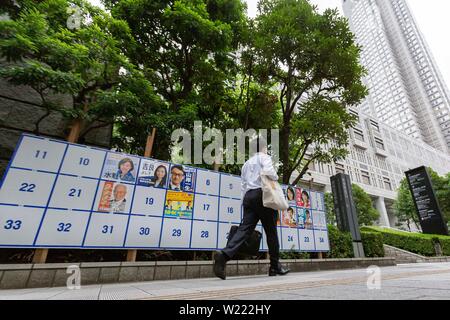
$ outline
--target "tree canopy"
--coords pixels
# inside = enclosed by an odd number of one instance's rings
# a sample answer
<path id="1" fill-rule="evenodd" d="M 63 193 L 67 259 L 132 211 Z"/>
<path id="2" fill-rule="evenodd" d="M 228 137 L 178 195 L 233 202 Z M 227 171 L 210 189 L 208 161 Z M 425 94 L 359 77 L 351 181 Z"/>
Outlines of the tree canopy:
<path id="1" fill-rule="evenodd" d="M 38 92 L 47 111 L 43 118 L 53 111 L 60 112 L 73 123 L 81 125 L 80 138 L 99 126 L 114 125 L 114 147 L 125 152 L 142 154 L 147 137 L 153 128 L 157 129 L 153 157 L 170 160 L 171 134 L 177 128 L 192 129 L 195 120 L 201 120 L 205 128 L 216 128 L 223 132 L 229 128 L 280 129 L 282 181 L 297 184 L 308 169 L 311 161 L 329 162 L 344 158 L 347 154 L 348 130 L 355 122 L 354 116 L 347 112 L 348 107 L 356 106 L 367 93 L 361 81 L 365 71 L 358 62 L 359 48 L 355 42 L 346 20 L 332 9 L 321 13 L 306 0 L 261 0 L 258 5 L 259 15 L 253 20 L 246 15 L 246 6 L 243 0 L 104 0 L 107 11 L 93 6 L 84 0 L 48 0 L 40 1 L 24 0 L 19 8 L 11 1 L 5 9 L 12 19 L 0 22 L 0 54 L 11 63 L 1 71 L 0 75 L 14 85 L 28 85 Z M 49 98 L 55 94 L 71 95 L 73 104 L 65 107 Z M 238 173 L 238 166 L 224 165 L 222 170 Z M 39 130 L 39 120 L 36 124 L 36 134 Z"/>

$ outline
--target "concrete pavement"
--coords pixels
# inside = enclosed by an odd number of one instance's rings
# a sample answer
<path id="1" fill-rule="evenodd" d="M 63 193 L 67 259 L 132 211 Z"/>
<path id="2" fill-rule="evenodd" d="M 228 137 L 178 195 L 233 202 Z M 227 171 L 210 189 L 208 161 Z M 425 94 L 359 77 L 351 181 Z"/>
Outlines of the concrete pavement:
<path id="1" fill-rule="evenodd" d="M 398 265 L 394 267 L 384 267 L 379 269 L 380 281 L 377 289 L 377 269 L 374 269 L 375 275 L 366 269 L 357 269 L 291 273 L 282 277 L 254 276 L 242 277 L 230 277 L 224 281 L 217 278 L 142 282 L 82 286 L 79 290 L 70 290 L 64 287 L 52 288 L 0 290 L 0 300 L 16 299 L 21 300 L 86 300 L 124 300 L 128 299 L 171 300 L 306 300 L 314 299 L 323 300 L 347 300 L 358 299 L 369 300 L 378 299 L 383 300 L 414 299 L 439 299 L 450 300 L 450 263 L 422 263 Z M 369 284 L 371 289 L 367 285 L 370 276 Z"/>

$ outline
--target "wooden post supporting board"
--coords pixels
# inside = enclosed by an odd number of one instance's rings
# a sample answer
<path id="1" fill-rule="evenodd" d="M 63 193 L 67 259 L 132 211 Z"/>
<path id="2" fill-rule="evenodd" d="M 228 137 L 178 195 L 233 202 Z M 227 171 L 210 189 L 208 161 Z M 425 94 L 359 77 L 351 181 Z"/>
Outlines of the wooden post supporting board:
<path id="1" fill-rule="evenodd" d="M 67 140 L 68 142 L 75 143 L 78 141 L 81 131 L 83 123 L 83 119 L 75 119 L 72 124 Z M 32 261 L 32 263 L 46 263 L 46 260 L 48 255 L 49 249 L 35 249 Z M 87 103 L 85 103 L 84 106 L 84 112 L 87 112 L 89 107 Z"/>

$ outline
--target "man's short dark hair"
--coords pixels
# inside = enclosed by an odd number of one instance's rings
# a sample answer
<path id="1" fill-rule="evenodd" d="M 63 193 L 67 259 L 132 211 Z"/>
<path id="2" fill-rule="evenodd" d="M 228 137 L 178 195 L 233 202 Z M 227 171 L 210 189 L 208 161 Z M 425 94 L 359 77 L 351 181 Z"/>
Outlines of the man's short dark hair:
<path id="1" fill-rule="evenodd" d="M 183 172 L 183 176 L 185 173 L 183 166 L 179 165 L 173 165 L 171 168 L 171 173 L 173 169 L 177 169 Z"/>

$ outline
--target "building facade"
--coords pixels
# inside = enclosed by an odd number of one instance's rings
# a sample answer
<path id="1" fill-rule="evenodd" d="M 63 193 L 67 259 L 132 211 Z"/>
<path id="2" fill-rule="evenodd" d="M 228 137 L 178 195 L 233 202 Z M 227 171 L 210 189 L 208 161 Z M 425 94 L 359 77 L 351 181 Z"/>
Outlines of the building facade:
<path id="1" fill-rule="evenodd" d="M 358 43 L 362 47 L 361 62 L 369 72 L 364 80 L 370 91 L 370 97 L 361 105 L 362 110 L 396 129 L 406 133 L 415 139 L 420 140 L 441 151 L 450 152 L 450 96 L 449 91 L 439 71 L 432 55 L 405 0 L 343 0 L 343 10 Z"/>
<path id="2" fill-rule="evenodd" d="M 393 206 L 401 180 L 405 177 L 404 172 L 423 165 L 434 169 L 439 175 L 444 175 L 450 172 L 450 155 L 434 148 L 425 143 L 410 136 L 388 125 L 381 122 L 367 114 L 353 110 L 349 111 L 358 116 L 358 124 L 350 132 L 349 154 L 345 160 L 332 164 L 323 164 L 315 163 L 310 166 L 310 175 L 305 175 L 303 183 L 307 186 L 309 182 L 317 189 L 327 192 L 331 192 L 330 177 L 338 173 L 344 173 L 349 175 L 352 182 L 360 186 L 372 197 L 375 207 L 380 213 L 379 225 L 395 227 L 396 222 Z"/>
<path id="3" fill-rule="evenodd" d="M 432 168 L 440 175 L 450 173 L 450 95 L 428 47 L 405 0 L 343 0 L 344 15 L 348 18 L 350 27 L 362 49 L 360 63 L 369 71 L 363 80 L 369 91 L 369 95 L 356 110 L 348 110 L 358 117 L 358 123 L 350 132 L 349 156 L 343 161 L 333 164 L 311 164 L 310 176 L 304 176 L 304 182 L 327 192 L 331 191 L 330 176 L 340 172 L 348 174 L 353 182 L 363 188 L 372 198 L 375 206 L 380 213 L 379 225 L 395 227 L 396 222 L 393 205 L 401 179 L 405 178 L 404 171 L 424 165 Z"/>

